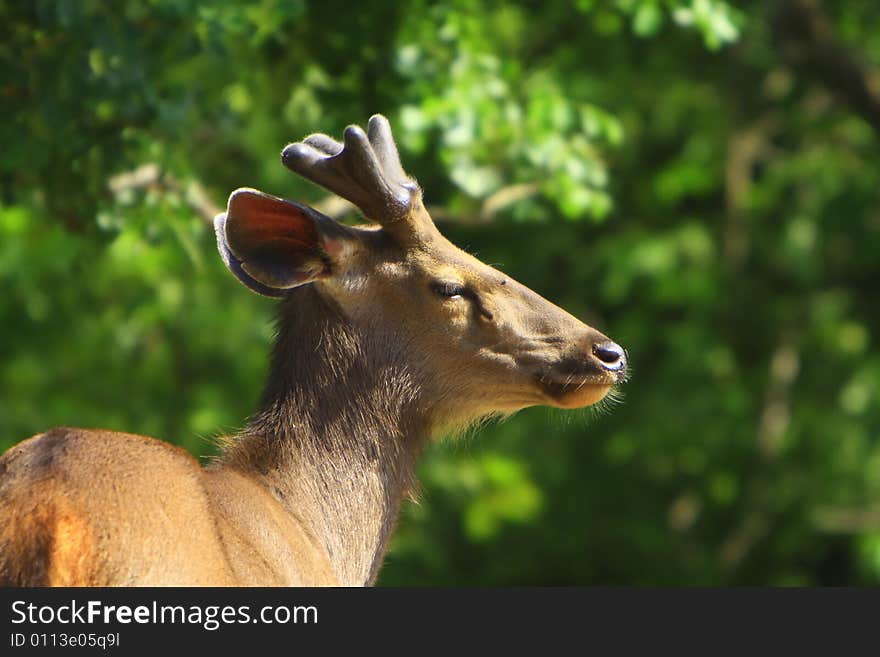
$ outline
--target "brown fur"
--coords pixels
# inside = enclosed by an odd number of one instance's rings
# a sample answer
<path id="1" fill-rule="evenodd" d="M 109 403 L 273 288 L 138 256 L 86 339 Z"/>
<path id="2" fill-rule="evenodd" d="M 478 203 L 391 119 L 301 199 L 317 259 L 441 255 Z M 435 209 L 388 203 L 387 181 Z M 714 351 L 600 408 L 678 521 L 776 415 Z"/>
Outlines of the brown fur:
<path id="1" fill-rule="evenodd" d="M 599 401 L 625 374 L 625 355 L 608 339 L 523 286 L 453 246 L 439 234 L 421 204 L 419 191 L 392 162 L 388 128 L 380 125 L 370 139 L 409 196 L 385 195 L 364 204 L 371 208 L 398 203 L 390 228 L 346 228 L 305 209 L 248 190 L 235 194 L 229 215 L 218 217 L 220 251 L 231 270 L 253 290 L 279 297 L 278 333 L 261 407 L 239 434 L 224 439 L 220 456 L 204 468 L 184 451 L 152 438 L 101 430 L 58 428 L 21 442 L 0 457 L 0 585 L 361 585 L 375 582 L 402 502 L 414 490 L 416 462 L 431 437 L 494 413 L 509 413 L 530 405 L 581 406 Z M 344 192 L 354 169 L 341 167 L 333 188 Z M 462 287 L 462 294 L 437 294 L 449 280 Z M 601 354 L 600 345 L 613 345 L 621 358 Z M 383 175 L 378 160 L 367 167 L 373 178 Z M 368 149 L 366 137 L 353 136 L 354 147 Z M 224 230 L 237 236 L 229 248 Z M 327 149 L 343 146 L 317 140 Z M 362 201 L 364 186 L 355 186 Z"/>

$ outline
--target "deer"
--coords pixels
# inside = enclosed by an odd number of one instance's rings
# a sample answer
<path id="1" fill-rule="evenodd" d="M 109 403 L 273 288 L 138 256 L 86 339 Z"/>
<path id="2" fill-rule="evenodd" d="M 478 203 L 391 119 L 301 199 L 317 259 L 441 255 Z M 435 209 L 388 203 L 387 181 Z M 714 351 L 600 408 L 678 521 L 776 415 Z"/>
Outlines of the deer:
<path id="1" fill-rule="evenodd" d="M 286 168 L 354 204 L 370 223 L 349 226 L 309 207 L 250 188 L 236 189 L 214 223 L 219 254 L 229 271 L 251 291 L 277 299 L 277 332 L 259 408 L 234 435 L 221 437 L 218 455 L 202 464 L 184 450 L 155 438 L 106 430 L 58 427 L 20 442 L 0 457 L 0 586 L 365 586 L 374 585 L 404 501 L 417 490 L 416 464 L 428 444 L 483 419 L 538 405 L 569 409 L 595 405 L 627 378 L 627 354 L 621 346 L 508 276 L 453 245 L 440 233 L 425 207 L 421 187 L 403 170 L 388 120 L 377 113 L 366 127 L 347 126 L 341 143 L 322 133 L 285 146 L 280 157 Z"/>

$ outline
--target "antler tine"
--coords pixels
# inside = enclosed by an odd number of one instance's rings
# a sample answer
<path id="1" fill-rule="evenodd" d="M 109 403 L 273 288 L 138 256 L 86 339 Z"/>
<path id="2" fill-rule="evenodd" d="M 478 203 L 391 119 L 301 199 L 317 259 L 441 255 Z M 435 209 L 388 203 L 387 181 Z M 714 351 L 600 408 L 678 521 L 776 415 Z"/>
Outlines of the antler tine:
<path id="1" fill-rule="evenodd" d="M 412 182 L 404 171 L 401 164 L 398 151 L 391 131 L 390 124 L 386 118 L 379 114 L 374 114 L 368 122 L 368 138 L 379 160 L 387 174 L 400 181 Z"/>
<path id="2" fill-rule="evenodd" d="M 287 145 L 282 153 L 282 161 L 285 166 L 321 186 L 343 195 L 344 179 L 338 170 L 331 166 L 327 166 L 328 154 L 308 143 L 298 142 Z"/>
<path id="3" fill-rule="evenodd" d="M 335 155 L 343 149 L 343 145 L 334 139 L 324 134 L 318 133 L 307 136 L 302 142 L 317 149 L 330 156 Z"/>
<path id="4" fill-rule="evenodd" d="M 351 181 L 359 185 L 368 198 L 367 204 L 358 206 L 371 218 L 383 222 L 384 212 L 387 208 L 389 197 L 393 198 L 393 193 L 383 171 L 381 164 L 364 131 L 359 126 L 349 125 L 343 133 L 343 150 L 331 159 L 346 169 Z"/>
<path id="5" fill-rule="evenodd" d="M 388 230 L 404 240 L 414 237 L 427 217 L 421 206 L 419 186 L 403 171 L 388 121 L 383 116 L 376 114 L 368 122 L 368 134 L 360 127 L 352 124 L 345 129 L 341 143 L 324 134 L 312 134 L 302 141 L 288 145 L 282 152 L 282 162 L 288 168 L 357 205 L 366 217 L 379 222 Z"/>

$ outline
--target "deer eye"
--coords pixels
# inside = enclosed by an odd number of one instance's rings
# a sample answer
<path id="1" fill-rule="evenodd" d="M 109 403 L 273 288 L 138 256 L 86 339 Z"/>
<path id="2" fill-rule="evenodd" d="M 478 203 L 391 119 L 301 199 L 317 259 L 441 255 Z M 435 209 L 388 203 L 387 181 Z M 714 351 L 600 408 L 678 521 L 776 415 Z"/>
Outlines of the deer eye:
<path id="1" fill-rule="evenodd" d="M 450 298 L 455 298 L 465 296 L 467 291 L 465 287 L 459 283 L 438 281 L 431 284 L 431 289 L 437 294 L 443 297 Z"/>

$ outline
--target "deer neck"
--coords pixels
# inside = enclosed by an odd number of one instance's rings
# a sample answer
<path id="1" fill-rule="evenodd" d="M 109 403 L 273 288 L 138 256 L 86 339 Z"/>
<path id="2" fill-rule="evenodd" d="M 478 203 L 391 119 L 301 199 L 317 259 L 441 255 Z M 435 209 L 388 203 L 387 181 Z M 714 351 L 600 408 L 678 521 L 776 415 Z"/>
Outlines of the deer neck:
<path id="1" fill-rule="evenodd" d="M 368 585 L 375 580 L 404 498 L 411 494 L 415 486 L 415 465 L 428 436 L 427 418 L 414 377 L 398 344 L 372 331 L 359 335 L 338 308 L 311 285 L 296 289 L 281 302 L 278 337 L 273 352 L 268 383 L 259 409 L 243 432 L 226 449 L 220 461 L 258 479 L 289 512 L 306 525 L 324 548 L 341 585 Z"/>

